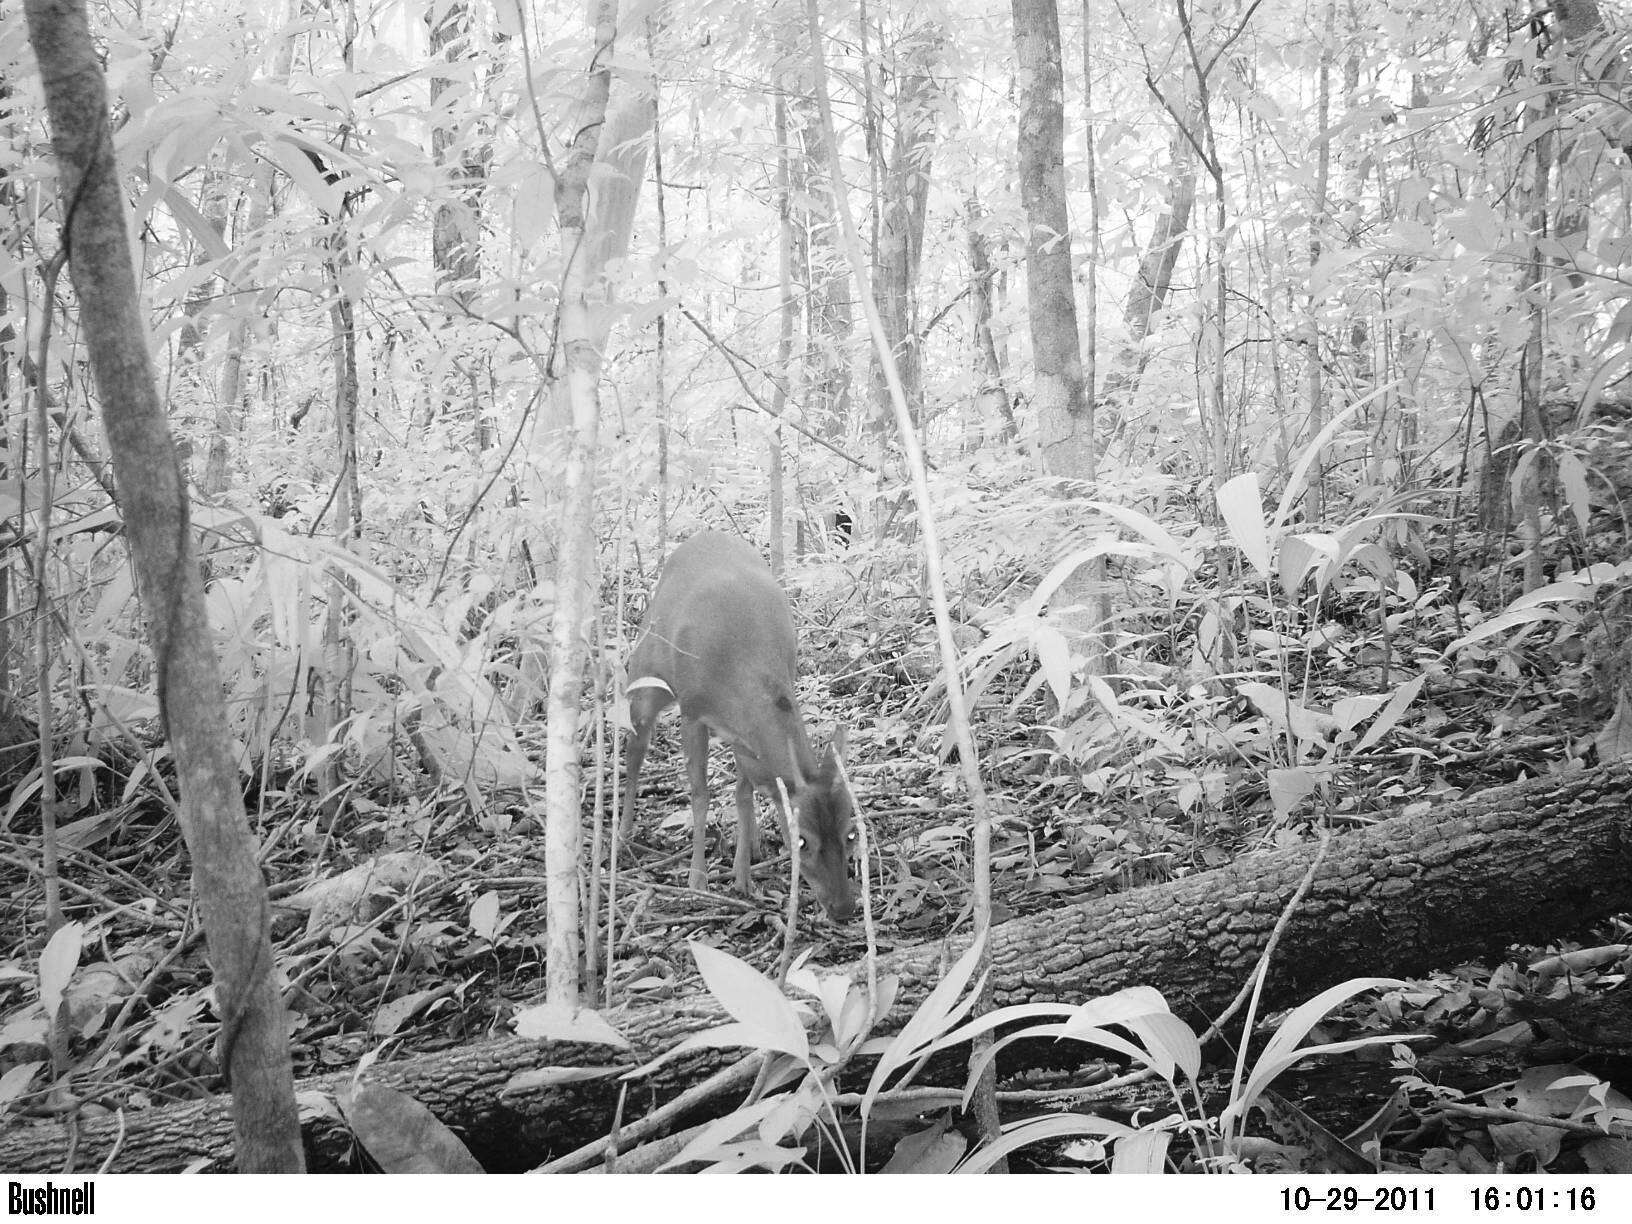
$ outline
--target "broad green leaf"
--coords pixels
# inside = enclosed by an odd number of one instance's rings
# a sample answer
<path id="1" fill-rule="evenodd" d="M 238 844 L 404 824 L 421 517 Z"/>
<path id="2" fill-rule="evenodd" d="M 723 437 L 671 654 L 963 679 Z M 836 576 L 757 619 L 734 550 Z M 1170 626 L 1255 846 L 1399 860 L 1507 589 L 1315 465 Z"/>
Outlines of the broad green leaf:
<path id="1" fill-rule="evenodd" d="M 0 1076 L 0 1115 L 4 1114 L 11 1102 L 27 1091 L 44 1062 L 37 1060 L 18 1064 Z"/>
<path id="2" fill-rule="evenodd" d="M 1582 574 L 1573 574 L 1516 597 L 1508 604 L 1504 612 L 1518 611 L 1552 603 L 1575 602 L 1593 598 L 1598 592 L 1598 585 Z"/>
<path id="3" fill-rule="evenodd" d="M 1268 771 L 1266 780 L 1274 812 L 1278 818 L 1287 818 L 1317 789 L 1323 771 L 1307 766 L 1299 766 L 1290 768 L 1273 768 Z"/>
<path id="4" fill-rule="evenodd" d="M 1426 681 L 1426 674 L 1421 674 L 1400 686 L 1389 700 L 1381 714 L 1376 718 L 1355 747 L 1354 752 L 1364 752 L 1382 738 L 1395 724 L 1415 699 Z"/>
<path id="5" fill-rule="evenodd" d="M 955 1170 L 959 1174 L 983 1174 L 1001 1159 L 1026 1145 L 1048 1139 L 1082 1136 L 1104 1136 L 1119 1137 L 1135 1133 L 1133 1129 L 1121 1123 L 1099 1117 L 1070 1114 L 1058 1114 L 1032 1119 L 1005 1128 L 1004 1134 L 992 1144 L 978 1149 Z"/>
<path id="6" fill-rule="evenodd" d="M 1142 1130 L 1137 1133 L 1121 1137 L 1114 1141 L 1111 1170 L 1112 1174 L 1159 1174 L 1164 1171 L 1166 1154 L 1172 1139 L 1172 1132 L 1165 1130 Z"/>
<path id="7" fill-rule="evenodd" d="M 1120 728 L 1131 731 L 1159 745 L 1175 756 L 1182 756 L 1185 750 L 1185 740 L 1155 719 L 1148 718 L 1121 703 L 1110 686 L 1103 678 L 1089 674 L 1084 677 L 1085 685 L 1110 719 Z"/>
<path id="8" fill-rule="evenodd" d="M 1335 702 L 1331 712 L 1339 730 L 1345 732 L 1351 731 L 1385 704 L 1389 699 L 1382 694 L 1363 694 L 1344 697 Z"/>
<path id="9" fill-rule="evenodd" d="M 1071 653 L 1063 635 L 1057 630 L 1047 625 L 1040 625 L 1034 639 L 1034 643 L 1042 673 L 1046 678 L 1058 706 L 1062 710 L 1067 707 L 1071 688 L 1072 668 Z"/>
<path id="10" fill-rule="evenodd" d="M 353 1134 L 386 1173 L 449 1173 L 468 1174 L 485 1172 L 461 1140 L 425 1106 L 402 1092 L 373 1083 L 343 1087 L 336 1096 Z"/>
<path id="11" fill-rule="evenodd" d="M 311 201 L 321 211 L 331 216 L 338 214 L 342 197 L 341 187 L 330 184 L 313 164 L 302 145 L 286 139 L 271 139 L 266 144 L 267 154 Z"/>
<path id="12" fill-rule="evenodd" d="M 1281 530 L 1290 520 L 1293 511 L 1303 497 L 1308 471 L 1338 431 L 1345 426 L 1349 418 L 1357 413 L 1372 400 L 1392 390 L 1396 384 L 1390 382 L 1377 387 L 1358 399 L 1331 419 L 1323 429 L 1300 452 L 1287 479 L 1276 513 L 1270 521 L 1270 533 Z"/>
<path id="13" fill-rule="evenodd" d="M 518 1012 L 512 1020 L 518 1035 L 539 1040 L 568 1041 L 611 1046 L 615 1048 L 629 1048 L 629 1041 L 594 1009 L 547 1003 Z"/>
<path id="14" fill-rule="evenodd" d="M 1605 334 L 1605 341 L 1602 351 L 1612 353 L 1612 360 L 1604 362 L 1600 371 L 1616 366 L 1625 358 L 1621 351 L 1632 337 L 1632 300 L 1628 300 L 1618 309 Z"/>
<path id="15" fill-rule="evenodd" d="M 1049 601 L 1057 590 L 1075 570 L 1095 557 L 1102 555 L 1107 551 L 1108 541 L 1075 551 L 1052 566 L 1024 603 L 1033 609 L 1039 609 Z"/>
<path id="16" fill-rule="evenodd" d="M 1248 1089 L 1238 1101 L 1233 1101 L 1220 1115 L 1220 1126 L 1229 1126 L 1243 1116 L 1273 1080 L 1290 1067 L 1311 1057 L 1330 1057 L 1373 1046 L 1395 1046 L 1405 1042 L 1432 1040 L 1429 1034 L 1409 1035 L 1381 1035 L 1295 1049 L 1287 1057 L 1272 1064 L 1260 1060 L 1253 1072 Z"/>
<path id="17" fill-rule="evenodd" d="M 756 1140 L 721 1146 L 711 1157 L 703 1158 L 710 1161 L 701 1172 L 716 1175 L 732 1175 L 752 1171 L 779 1173 L 802 1161 L 805 1154 L 805 1147 L 783 1148 Z"/>
<path id="18" fill-rule="evenodd" d="M 1239 692 L 1246 697 L 1279 729 L 1290 728 L 1294 737 L 1301 743 L 1324 742 L 1327 737 L 1338 729 L 1336 722 L 1331 716 L 1291 700 L 1276 686 L 1256 681 L 1244 681 L 1237 686 Z"/>
<path id="19" fill-rule="evenodd" d="M 814 1077 L 807 1075 L 790 1091 L 770 1097 L 779 1104 L 761 1120 L 756 1128 L 759 1138 L 767 1144 L 780 1145 L 786 1140 L 797 1140 L 805 1134 L 823 1107 L 823 1100 L 818 1083 Z"/>
<path id="20" fill-rule="evenodd" d="M 1601 762 L 1622 759 L 1632 754 L 1632 701 L 1624 687 L 1618 692 L 1615 710 L 1593 739 Z"/>
<path id="21" fill-rule="evenodd" d="M 1089 1000 L 1080 1005 L 1072 1012 L 1068 1027 L 1078 1029 L 1125 1023 L 1128 1019 L 1148 1015 L 1170 1013 L 1170 1009 L 1160 991 L 1153 987 L 1141 985 L 1117 990 L 1111 994 Z"/>
<path id="22" fill-rule="evenodd" d="M 1248 471 L 1229 480 L 1217 490 L 1216 500 L 1232 539 L 1261 579 L 1268 579 L 1273 573 L 1272 548 L 1269 531 L 1265 520 L 1257 474 Z"/>
<path id="23" fill-rule="evenodd" d="M 1296 593 L 1310 571 L 1338 554 L 1338 544 L 1335 537 L 1321 533 L 1299 533 L 1287 535 L 1282 541 L 1279 551 L 1278 577 L 1282 588 L 1288 595 Z"/>
<path id="24" fill-rule="evenodd" d="M 168 209 L 179 226 L 188 232 L 212 260 L 221 261 L 230 257 L 231 252 L 218 232 L 190 201 L 172 186 L 166 184 L 163 188 L 163 195 Z"/>
<path id="25" fill-rule="evenodd" d="M 707 1154 L 720 1145 L 736 1139 L 757 1126 L 763 1119 L 780 1106 L 780 1097 L 770 1097 L 741 1107 L 729 1114 L 708 1124 L 671 1159 L 658 1167 L 657 1172 L 707 1158 Z"/>
<path id="26" fill-rule="evenodd" d="M 1074 1010 L 1071 1005 L 1050 1003 L 1019 1004 L 993 1010 L 937 1037 L 917 1052 L 922 1055 L 930 1055 L 944 1051 L 1004 1025 L 1026 1019 L 1069 1016 Z M 1033 1036 L 1059 1036 L 1051 1025 L 1022 1030 Z"/>
<path id="27" fill-rule="evenodd" d="M 1201 1048 L 1194 1032 L 1186 1023 L 1169 1012 L 1164 1011 L 1133 1018 L 1122 1024 L 1135 1034 L 1150 1053 L 1153 1066 L 1159 1058 L 1164 1067 L 1163 1078 L 1172 1081 L 1174 1077 L 1172 1068 L 1176 1066 L 1192 1083 L 1198 1078 L 1201 1064 Z"/>
<path id="28" fill-rule="evenodd" d="M 898 1141 L 890 1159 L 879 1172 L 883 1174 L 943 1174 L 951 1172 L 967 1148 L 967 1142 L 961 1134 L 947 1129 L 943 1122 L 905 1137 Z"/>
<path id="29" fill-rule="evenodd" d="M 1076 1009 L 1054 1004 L 1027 1004 L 998 1010 L 981 1017 L 946 1038 L 937 1048 L 948 1047 L 975 1035 L 1020 1018 L 1020 1013 L 1030 1016 L 1067 1014 L 1073 1018 L 1063 1023 L 1036 1024 L 1011 1032 L 996 1040 L 977 1058 L 971 1061 L 965 1087 L 962 1108 L 967 1110 L 977 1083 L 987 1067 L 1003 1049 L 1019 1040 L 1054 1038 L 1058 1040 L 1074 1040 L 1113 1051 L 1142 1066 L 1149 1066 L 1171 1082 L 1173 1063 L 1167 1050 L 1155 1054 L 1111 1031 L 1088 1022 L 1093 1016 L 1078 1018 L 1086 1004 Z M 1128 1017 L 1106 1023 L 1120 1023 L 1132 1028 Z M 1146 1015 L 1163 1015 L 1169 1013 L 1159 1012 Z"/>
<path id="30" fill-rule="evenodd" d="M 40 997 L 48 1019 L 54 1021 L 70 980 L 78 964 L 85 931 L 84 923 L 71 922 L 63 925 L 52 936 L 41 953 L 40 964 Z"/>
<path id="31" fill-rule="evenodd" d="M 1591 500 L 1586 467 L 1579 455 L 1572 451 L 1565 450 L 1557 453 L 1558 476 L 1565 495 L 1565 502 L 1574 514 L 1580 529 L 1584 532 L 1588 529 L 1591 512 Z"/>
<path id="32" fill-rule="evenodd" d="M 1187 569 L 1194 569 L 1196 561 L 1174 536 L 1151 517 L 1130 508 L 1102 501 L 1088 501 L 1083 504 L 1109 516 L 1148 540 L 1169 560 L 1177 562 Z"/>
<path id="33" fill-rule="evenodd" d="M 962 1098 L 959 1108 L 964 1112 L 968 1111 L 974 1095 L 987 1069 L 1004 1050 L 1021 1040 L 1041 1040 L 1051 1038 L 1058 1039 L 1063 1035 L 1064 1025 L 1060 1023 L 1032 1025 L 996 1039 L 968 1064 Z M 984 1024 L 986 1017 L 980 1017 L 969 1027 L 986 1031 L 995 1026 Z"/>
<path id="34" fill-rule="evenodd" d="M 879 1059 L 863 1099 L 861 1111 L 865 1115 L 889 1076 L 916 1056 L 919 1047 L 927 1044 L 957 1021 L 952 1019 L 957 1001 L 979 961 L 984 942 L 984 932 L 971 945 L 919 1006 Z M 966 1001 L 972 1008 L 979 986 Z"/>
<path id="35" fill-rule="evenodd" d="M 516 1073 L 507 1079 L 501 1091 L 501 1098 L 504 1094 L 540 1090 L 565 1084 L 610 1077 L 621 1073 L 622 1068 L 615 1066 L 544 1066 Z"/>
<path id="36" fill-rule="evenodd" d="M 752 1043 L 759 1048 L 783 1052 L 802 1060 L 810 1053 L 807 1033 L 793 1005 L 770 980 L 736 957 L 697 941 L 688 941 L 688 945 L 710 992 L 739 1023 L 758 1033 L 760 1039 Z"/>
<path id="37" fill-rule="evenodd" d="M 1447 658 L 1467 646 L 1498 635 L 1520 626 L 1539 623 L 1556 622 L 1563 619 L 1559 613 L 1538 607 L 1528 607 L 1517 610 L 1504 611 L 1484 622 L 1468 633 L 1450 643 L 1443 652 Z"/>
<path id="38" fill-rule="evenodd" d="M 1298 1046 L 1317 1023 L 1334 1008 L 1356 995 L 1371 989 L 1386 989 L 1406 984 L 1396 979 L 1386 978 L 1359 978 L 1349 980 L 1329 988 L 1293 1010 L 1266 1044 L 1253 1067 L 1246 1089 L 1230 1108 L 1245 1111 L 1263 1088 L 1295 1061 L 1309 1055 L 1313 1049 L 1297 1050 Z"/>
<path id="39" fill-rule="evenodd" d="M 490 942 L 496 938 L 499 932 L 500 897 L 495 890 L 487 890 L 471 906 L 469 923 L 472 933 L 478 937 Z"/>

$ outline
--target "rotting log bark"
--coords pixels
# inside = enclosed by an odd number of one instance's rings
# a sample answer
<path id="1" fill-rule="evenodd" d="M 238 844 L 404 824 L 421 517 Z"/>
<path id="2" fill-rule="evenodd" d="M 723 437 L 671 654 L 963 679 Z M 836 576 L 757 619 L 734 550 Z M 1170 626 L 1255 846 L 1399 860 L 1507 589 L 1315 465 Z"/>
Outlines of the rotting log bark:
<path id="1" fill-rule="evenodd" d="M 1511 943 L 1544 943 L 1632 905 L 1632 765 L 1625 762 L 1503 786 L 1424 813 L 1391 819 L 1334 840 L 1319 875 L 1285 931 L 1265 990 L 1266 1006 L 1288 1005 L 1353 975 L 1412 975 L 1475 956 L 1500 955 Z M 1221 1010 L 1250 973 L 1285 903 L 1307 870 L 1315 849 L 1306 845 L 1247 855 L 1228 867 L 1002 924 L 994 929 L 992 960 L 997 1004 L 1049 1000 L 1076 1002 L 1135 983 L 1158 987 L 1177 1012 L 1196 1020 Z M 542 1044 L 512 1038 L 374 1067 L 369 1076 L 419 1099 L 462 1135 L 485 1166 L 496 1171 L 529 1167 L 608 1132 L 619 1090 L 616 1076 L 508 1094 L 502 1090 L 515 1072 L 545 1067 L 632 1067 L 638 1059 L 606 1048 Z M 118 1145 L 112 1171 L 176 1170 L 201 1157 L 230 1161 L 230 1137 L 225 1102 L 210 1101 L 126 1114 L 122 1141 L 113 1119 L 86 1120 L 79 1128 L 76 1167 L 95 1168 Z M 609 1015 L 643 1061 L 723 1017 L 711 1000 L 693 998 L 622 1009 Z M 632 1119 L 716 1070 L 736 1052 L 696 1050 L 633 1086 L 624 1114 Z M 902 977 L 900 1000 L 885 1026 L 902 1024 L 959 947 L 921 946 L 882 958 L 880 969 Z M 14 1128 L 0 1139 L 0 1167 L 22 1172 L 60 1171 L 68 1148 L 62 1127 Z M 318 1121 L 306 1124 L 310 1168 L 337 1169 L 348 1144 L 335 1123 Z M 1018 1047 L 1005 1072 L 1022 1070 L 1036 1055 Z M 303 1090 L 328 1091 L 347 1076 L 302 1083 Z"/>

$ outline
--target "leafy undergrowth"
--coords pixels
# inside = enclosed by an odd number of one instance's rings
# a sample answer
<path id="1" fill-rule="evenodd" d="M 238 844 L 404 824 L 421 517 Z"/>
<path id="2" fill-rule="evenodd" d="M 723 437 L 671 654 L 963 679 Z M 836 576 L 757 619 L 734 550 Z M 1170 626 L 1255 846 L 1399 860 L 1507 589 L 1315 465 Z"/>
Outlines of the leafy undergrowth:
<path id="1" fill-rule="evenodd" d="M 893 1135 L 884 1172 L 982 1172 L 1011 1157 L 1034 1169 L 1113 1171 L 1401 1172 L 1626 1171 L 1632 1168 L 1632 1100 L 1587 1067 L 1559 1063 L 1531 1066 L 1509 1080 L 1470 1090 L 1456 1089 L 1441 1072 L 1481 1055 L 1511 1060 L 1549 1054 L 1518 1016 L 1592 985 L 1619 984 L 1632 950 L 1620 943 L 1542 959 L 1522 972 L 1512 965 L 1478 983 L 1468 971 L 1429 983 L 1364 978 L 1338 985 L 1262 1026 L 1268 1036 L 1230 1066 L 1209 1066 L 1202 1042 L 1154 990 L 1139 986 L 1079 1005 L 1024 1004 L 968 1019 L 980 982 L 968 988 L 979 948 L 971 948 L 893 1036 L 873 1036 L 874 1023 L 890 1010 L 895 984 L 883 979 L 877 991 L 796 965 L 783 992 L 744 963 L 704 945 L 692 947 L 708 987 L 732 1022 L 688 1039 L 681 1046 L 752 1046 L 768 1059 L 751 1099 L 725 1117 L 696 1128 L 660 1167 L 722 1171 L 859 1168 L 870 1122 Z M 1081 1043 L 1111 1056 L 1110 1076 L 1089 1088 L 998 1093 L 999 1102 L 1019 1112 L 998 1137 L 976 1144 L 952 1120 L 967 1107 L 979 1074 L 1004 1047 L 1027 1040 Z M 1336 1130 L 1271 1087 L 1314 1060 L 1348 1077 L 1348 1103 L 1374 1083 L 1382 1099 L 1368 1115 Z M 963 1091 L 910 1094 L 911 1108 L 889 1110 L 927 1060 L 982 1033 L 1002 1037 L 971 1065 Z M 840 1096 L 836 1079 L 851 1058 L 875 1056 L 865 1091 Z M 1150 1087 L 1135 1108 L 1126 1102 L 1141 1083 Z M 1372 1002 L 1347 1002 L 1376 991 Z"/>
<path id="2" fill-rule="evenodd" d="M 1306 538 L 1272 522 L 1250 525 L 1257 487 L 1225 493 L 1227 530 L 1179 538 L 1127 509 L 1116 513 L 1136 543 L 1060 551 L 1063 532 L 1022 549 L 999 507 L 984 505 L 960 571 L 970 685 L 979 700 L 976 732 L 994 816 L 994 917 L 999 920 L 1219 866 L 1250 850 L 1305 841 L 1321 821 L 1342 829 L 1622 750 L 1631 725 L 1618 701 L 1629 615 L 1620 564 L 1596 560 L 1489 615 L 1424 564 L 1417 580 L 1361 531 Z M 371 1054 L 440 1049 L 499 1033 L 541 991 L 544 876 L 539 818 L 526 807 L 472 809 L 462 789 L 406 802 L 382 783 L 351 788 L 332 823 L 310 795 L 315 755 L 253 792 L 275 904 L 275 951 L 294 1014 L 298 1074 L 350 1070 Z M 1622 1091 L 1632 1089 L 1617 1012 L 1626 998 L 1624 931 L 1589 952 L 1567 945 L 1568 970 L 1469 967 L 1353 1005 L 1320 1041 L 1429 1032 L 1435 1043 L 1371 1045 L 1308 1075 L 1291 1100 L 1258 1094 L 1258 1113 L 1231 1115 L 1230 1144 L 1190 1143 L 1199 1166 L 1340 1167 L 1352 1159 L 1427 1169 L 1621 1167 Z M 218 1091 L 212 1049 L 219 1030 L 177 830 L 158 802 L 109 796 L 80 765 L 81 815 L 63 830 L 68 938 L 40 956 L 38 841 L 14 830 L 0 866 L 7 947 L 0 948 L 0 1104 L 12 1125 L 56 1116 L 45 1100 L 48 1006 L 65 1008 L 65 1062 L 85 1111 L 153 1105 Z M 869 826 L 873 911 L 881 951 L 969 929 L 970 820 L 953 764 L 943 759 L 936 658 L 909 561 L 860 549 L 801 574 L 806 709 L 850 728 L 848 771 Z M 777 960 L 786 898 L 785 856 L 756 868 L 757 899 L 730 890 L 727 846 L 712 847 L 708 893 L 685 888 L 689 829 L 675 737 L 662 732 L 646 773 L 637 846 L 618 874 L 618 937 L 610 968 L 613 1000 L 685 996 L 703 988 L 687 944 L 719 948 L 763 970 Z M 1062 593 L 1073 572 L 1097 556 L 1118 588 L 1110 676 L 1096 672 Z M 1200 1061 L 1192 1108 L 1169 1128 L 1190 1142 L 1220 1116 L 1219 1071 Z M 828 966 L 861 956 L 861 930 L 831 925 L 807 909 L 805 934 Z M 1045 1163 L 1115 1159 L 1102 1148 L 1046 1147 Z M 715 817 L 730 801 L 723 752 L 716 752 Z M 14 792 L 9 814 L 27 813 L 32 789 Z"/>
<path id="3" fill-rule="evenodd" d="M 1624 1168 L 1632 1158 L 1624 1139 L 1600 1125 L 1607 1118 L 1624 1123 L 1632 1041 L 1572 1032 L 1568 999 L 1624 1000 L 1627 945 L 1570 949 L 1532 967 L 1469 968 L 1398 987 L 1314 1031 L 1321 1045 L 1384 1033 L 1433 1036 L 1430 1045 L 1388 1041 L 1331 1061 L 1328 1074 L 1289 1072 L 1279 1095 L 1256 1094 L 1257 1108 L 1223 1147 L 1206 1123 L 1227 1106 L 1228 1051 L 1209 1046 L 1197 1070 L 1189 1113 L 1165 1114 L 1159 1146 L 1123 1149 L 1182 1168 L 1236 1163 L 1266 1170 L 1379 1167 L 1444 1170 Z M 297 1019 L 294 1044 L 299 1075 L 349 1069 L 384 1044 L 394 1053 L 448 1047 L 507 1031 L 510 1015 L 537 997 L 542 977 L 543 843 L 531 816 L 517 815 L 507 830 L 480 827 L 452 805 L 405 813 L 354 800 L 344 824 L 322 837 L 315 812 L 292 809 L 270 829 L 267 869 L 279 907 L 275 949 Z M 98 880 L 98 898 L 73 894 L 68 908 L 83 925 L 75 957 L 44 966 L 13 946 L 0 979 L 5 1015 L 0 1093 L 17 1122 L 38 1111 L 48 1060 L 42 1001 L 65 999 L 75 1088 L 89 1111 L 156 1104 L 218 1090 L 211 1053 L 218 1030 L 197 930 L 171 898 L 186 895 L 185 863 L 172 823 L 128 812 L 103 824 L 98 850 L 72 852 L 70 878 Z M 1114 822 L 1043 801 L 1047 779 L 1001 763 L 992 770 L 1002 817 L 994 841 L 998 919 L 1211 865 L 1242 850 L 1303 835 L 1301 823 L 1276 826 L 1267 802 L 1189 819 L 1169 796 L 1121 806 Z M 642 844 L 619 874 L 621 940 L 612 969 L 615 995 L 627 999 L 674 997 L 702 989 L 686 945 L 719 946 L 762 968 L 774 963 L 782 936 L 785 857 L 756 867 L 757 901 L 730 891 L 728 846 L 713 847 L 708 895 L 684 888 L 689 828 L 676 744 L 660 743 L 642 800 Z M 875 841 L 874 904 L 881 949 L 918 942 L 967 923 L 967 821 L 942 806 L 948 768 L 887 739 L 906 718 L 876 706 L 874 724 L 852 735 L 852 770 Z M 1062 1120 L 1014 1157 L 1037 1167 L 1109 1168 L 1117 1156 L 1109 1131 Z M 850 962 L 862 954 L 859 928 L 828 924 L 808 905 L 804 918 L 824 964 Z M 946 1114 L 915 1133 L 932 1163 L 960 1144 Z M 716 754 L 715 803 L 728 794 L 724 753 Z M 13 906 L 27 901 L 30 887 L 18 875 L 6 881 Z M 1149 1130 L 1109 1114 L 1124 1137 Z M 1380 782 L 1374 805 L 1404 782 Z M 1027 1113 L 1047 1107 L 1032 1087 Z M 814 1109 L 792 1115 L 818 1127 Z"/>

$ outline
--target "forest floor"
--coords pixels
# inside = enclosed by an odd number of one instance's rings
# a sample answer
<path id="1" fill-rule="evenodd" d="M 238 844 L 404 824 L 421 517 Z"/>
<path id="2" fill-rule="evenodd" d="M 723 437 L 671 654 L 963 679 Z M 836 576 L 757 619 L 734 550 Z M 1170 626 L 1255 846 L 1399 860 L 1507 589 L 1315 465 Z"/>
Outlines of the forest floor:
<path id="1" fill-rule="evenodd" d="M 509 1018 L 543 992 L 544 872 L 539 818 L 524 808 L 475 818 L 456 795 L 408 806 L 356 790 L 332 824 L 310 795 L 273 788 L 258 823 L 276 909 L 274 946 L 298 1023 L 293 1038 L 298 1076 L 347 1069 L 384 1042 L 397 1054 L 448 1048 L 506 1032 Z M 1623 920 L 1586 937 L 1576 971 L 1563 978 L 1525 968 L 1546 950 L 1519 950 L 1507 964 L 1452 966 L 1392 999 L 1392 1024 L 1437 1035 L 1412 1068 L 1382 1055 L 1290 1076 L 1282 1090 L 1339 1134 L 1370 1127 L 1392 1166 L 1446 1171 L 1632 1169 L 1632 1140 L 1581 1134 L 1585 1089 L 1547 1095 L 1562 1076 L 1602 1079 L 1610 1105 L 1625 1109 L 1632 1089 L 1632 1039 L 1562 1046 L 1544 1014 L 1568 999 L 1623 999 L 1630 929 Z M 1260 771 L 1232 763 L 1187 796 L 1177 774 L 1128 766 L 1089 777 L 1060 768 L 1041 696 L 1000 697 L 1001 678 L 988 689 L 986 707 L 1010 707 L 976 727 L 993 815 L 993 920 L 1000 921 L 1218 866 L 1252 849 L 1312 838 L 1315 823 L 1276 815 Z M 76 1089 L 93 1110 L 187 1098 L 217 1091 L 212 1048 L 217 1028 L 177 825 L 154 804 L 103 802 L 62 829 L 68 911 L 86 926 L 81 967 L 69 994 Z M 848 671 L 841 649 L 806 650 L 806 709 L 850 727 L 847 769 L 869 828 L 872 930 L 879 951 L 938 940 L 970 926 L 970 816 L 954 772 L 920 733 L 929 716 L 924 684 L 889 666 Z M 737 895 L 730 884 L 729 754 L 715 745 L 709 891 L 686 888 L 690 819 L 674 722 L 664 722 L 644 772 L 636 848 L 619 869 L 617 942 L 606 996 L 614 1003 L 676 997 L 702 989 L 687 943 L 708 943 L 768 970 L 782 949 L 788 865 L 769 820 L 754 900 Z M 1348 759 L 1326 814 L 1338 829 L 1555 768 L 1573 745 L 1589 744 L 1602 717 L 1553 666 L 1486 678 L 1484 692 L 1446 683 L 1435 693 L 1433 720 L 1402 724 L 1377 750 Z M 32 940 L 41 893 L 36 844 L 18 825 L 0 862 L 9 937 L 0 949 L 0 1073 L 47 1056 Z M 852 962 L 867 945 L 862 922 L 833 924 L 806 900 L 801 935 L 824 966 Z M 1431 1126 L 1421 1102 L 1436 1093 L 1511 1113 L 1506 1121 L 1436 1112 Z M 1354 1003 L 1326 1035 L 1375 1029 L 1375 1003 Z M 347 888 L 387 855 L 417 886 L 389 887 L 385 876 Z M 1328 703 L 1376 681 L 1351 671 L 1320 693 Z M 1021 692 L 1025 668 L 1007 675 L 1007 696 Z"/>

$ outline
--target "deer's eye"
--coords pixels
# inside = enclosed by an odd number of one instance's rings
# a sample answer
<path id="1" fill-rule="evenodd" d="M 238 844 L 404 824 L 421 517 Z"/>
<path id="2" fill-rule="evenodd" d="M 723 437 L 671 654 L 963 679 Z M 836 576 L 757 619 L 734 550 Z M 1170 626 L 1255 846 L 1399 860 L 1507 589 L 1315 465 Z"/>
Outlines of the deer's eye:
<path id="1" fill-rule="evenodd" d="M 808 844 L 807 840 L 803 835 L 797 838 L 798 850 L 803 851 L 808 848 Z"/>

